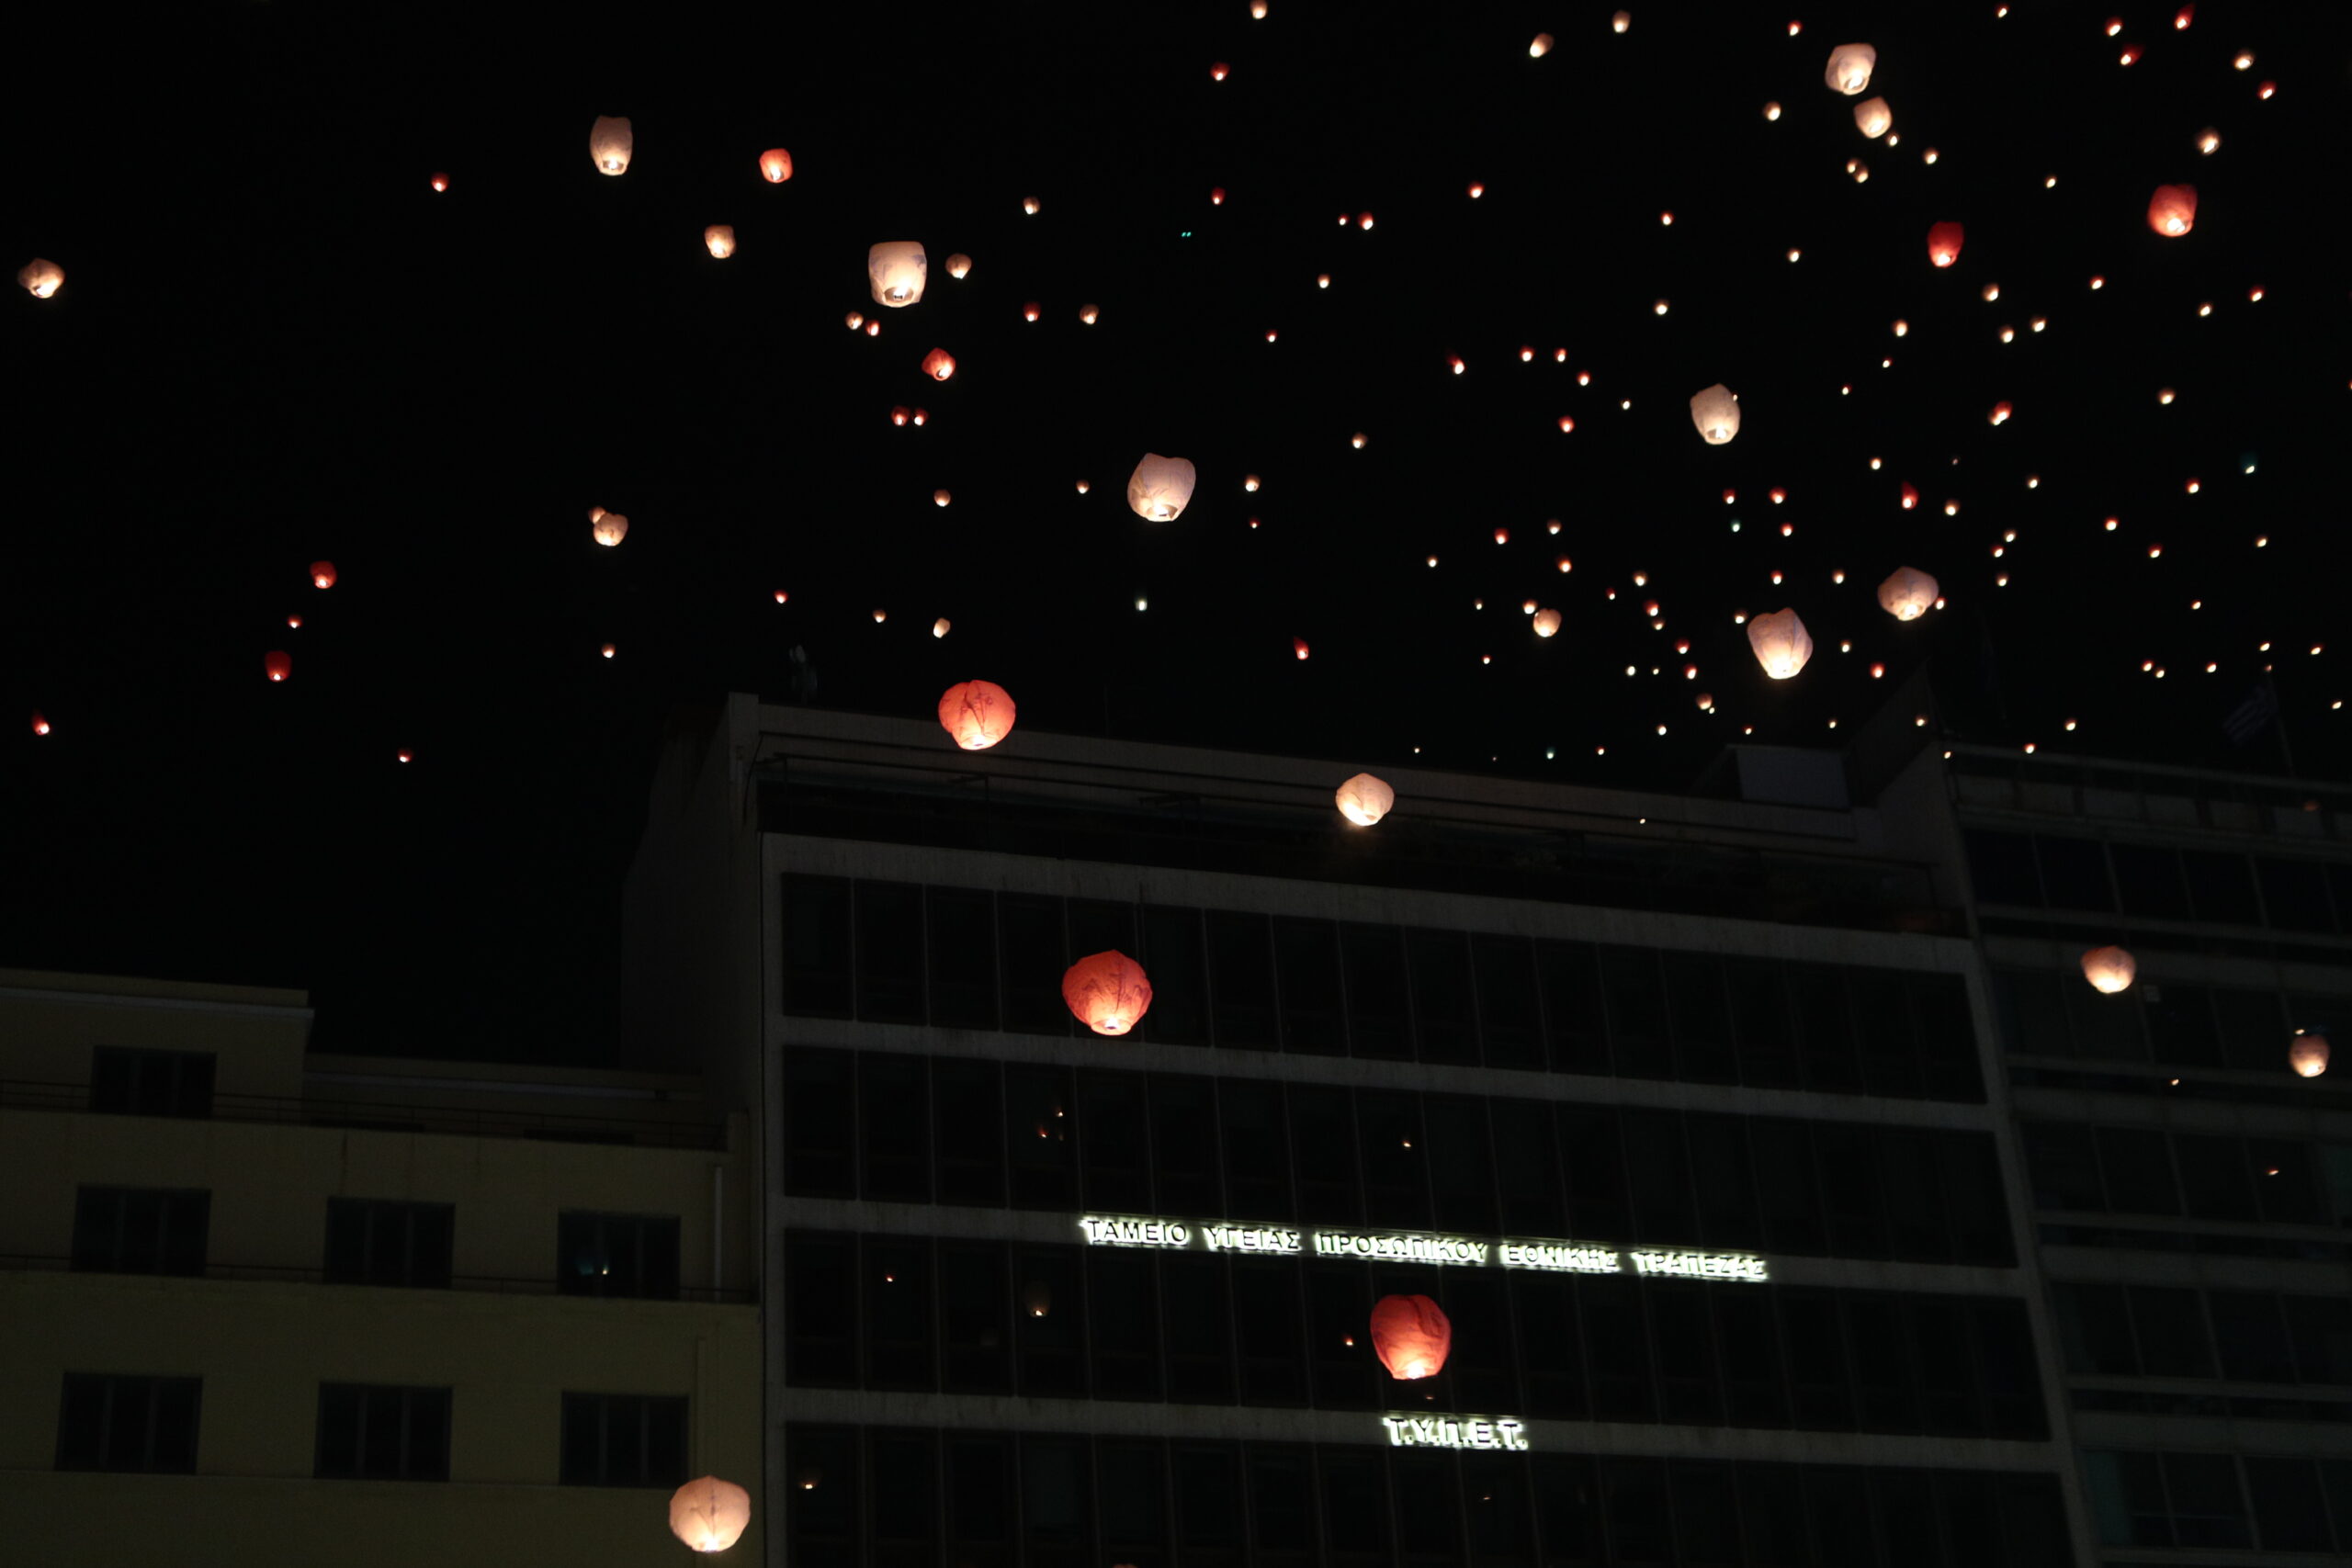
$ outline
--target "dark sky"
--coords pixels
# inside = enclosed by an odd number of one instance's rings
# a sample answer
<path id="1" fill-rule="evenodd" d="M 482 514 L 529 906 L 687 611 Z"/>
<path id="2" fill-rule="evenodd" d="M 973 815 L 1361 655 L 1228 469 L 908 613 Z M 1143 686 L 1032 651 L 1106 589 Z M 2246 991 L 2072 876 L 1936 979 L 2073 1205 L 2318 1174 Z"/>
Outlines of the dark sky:
<path id="1" fill-rule="evenodd" d="M 55 299 L 0 298 L 0 356 L 12 380 L 1 580 L 0 963 L 311 987 L 322 1047 L 596 1058 L 606 1050 L 618 897 L 661 722 L 678 702 L 736 688 L 787 696 L 792 647 L 808 650 L 823 705 L 924 716 L 951 681 L 995 679 L 1034 728 L 1476 768 L 1618 784 L 1686 785 L 1727 739 L 1829 744 L 1925 661 L 1949 732 L 1973 741 L 2275 770 L 2277 735 L 2233 748 L 2219 725 L 2270 663 L 2301 770 L 2347 774 L 2337 628 L 2346 525 L 2345 13 L 2318 4 L 2130 7 L 2115 38 L 2082 6 L 1637 6 L 1623 37 L 1596 5 L 1462 6 L 1184 0 L 1182 4 L 727 8 L 722 22 L 645 15 L 198 4 L 126 23 L 65 7 L 14 36 L 0 260 L 64 265 Z M 1900 145 L 1866 141 L 1821 73 L 1833 44 L 1869 39 Z M 1147 525 L 1124 506 L 1125 477 L 1146 449 L 1193 458 L 1201 484 L 1181 520 Z M 1766 680 L 1733 616 L 1792 605 L 1817 646 L 1795 681 Z M 880 311 L 864 287 L 868 244 L 911 237 L 932 258 L 921 304 Z M 1874 584 L 1905 563 L 1938 576 L 1949 607 L 1903 626 L 1875 606 Z M 1737 440 L 1703 446 L 1686 401 L 1717 380 L 1741 394 Z M 2198 186 L 2195 231 L 2161 239 L 2143 218 L 2158 183 Z M 617 179 L 590 165 L 595 116 L 629 115 L 637 153 Z M 1967 225 L 1957 266 L 1927 264 L 1927 228 Z M 632 519 L 620 548 L 591 541 L 592 503 Z M 1560 608 L 1561 635 L 1539 643 L 1520 603 Z M 796 177 L 766 186 L 754 160 L 783 145 Z M 916 369 L 935 344 L 960 365 L 944 386 Z M 714 261 L 700 231 L 731 222 L 738 253 Z"/>

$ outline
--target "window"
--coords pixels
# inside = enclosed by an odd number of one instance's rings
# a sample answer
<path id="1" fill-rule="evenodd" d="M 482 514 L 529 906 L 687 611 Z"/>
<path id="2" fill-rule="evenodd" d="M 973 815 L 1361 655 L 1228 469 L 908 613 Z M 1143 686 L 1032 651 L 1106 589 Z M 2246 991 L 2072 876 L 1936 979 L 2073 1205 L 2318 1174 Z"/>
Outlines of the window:
<path id="1" fill-rule="evenodd" d="M 196 1463 L 201 1380 L 194 1378 L 114 1375 L 68 1372 L 63 1379 L 55 1467 L 59 1470 L 164 1473 L 194 1473 Z"/>
<path id="2" fill-rule="evenodd" d="M 862 881 L 855 885 L 855 988 L 857 1018 L 864 1021 L 921 1024 L 925 1019 L 922 888 L 910 885 Z"/>
<path id="3" fill-rule="evenodd" d="M 926 912 L 931 1024 L 937 1027 L 992 1030 L 999 1024 L 993 899 L 986 891 L 935 887 L 926 890 Z"/>
<path id="4" fill-rule="evenodd" d="M 2109 882 L 2103 844 L 2097 841 L 2036 836 L 2035 843 L 2048 904 L 2052 908 L 2105 913 L 2114 910 L 2114 897 Z"/>
<path id="5" fill-rule="evenodd" d="M 1201 913 L 1197 909 L 1148 907 L 1144 911 L 1143 953 L 1140 956 L 1153 985 L 1153 1000 L 1143 1024 L 1148 1038 L 1158 1043 L 1204 1046 L 1210 1040 L 1209 995 Z"/>
<path id="6" fill-rule="evenodd" d="M 2181 859 L 2196 919 L 2206 923 L 2256 925 L 2261 923 L 2259 908 L 2246 859 L 2242 855 L 2220 852 L 2183 851 Z"/>
<path id="7" fill-rule="evenodd" d="M 209 1193 L 200 1190 L 155 1190 L 82 1186 L 77 1191 L 71 1266 L 77 1270 L 198 1276 L 205 1272 Z"/>
<path id="8" fill-rule="evenodd" d="M 1271 938 L 1267 919 L 1260 915 L 1211 911 L 1206 915 L 1207 950 L 1216 1043 L 1227 1048 L 1272 1049 L 1277 1044 L 1275 996 Z"/>
<path id="9" fill-rule="evenodd" d="M 2028 836 L 1971 829 L 1964 833 L 1975 897 L 1982 903 L 2037 907 L 2042 902 L 2031 840 Z"/>
<path id="10" fill-rule="evenodd" d="M 1346 1044 L 1337 927 L 1329 920 L 1283 918 L 1272 920 L 1276 971 L 1281 1002 L 1283 1049 L 1293 1054 L 1344 1055 Z"/>
<path id="11" fill-rule="evenodd" d="M 787 1013 L 846 1018 L 852 1011 L 851 883 L 845 878 L 788 874 L 782 878 L 782 915 L 785 948 L 783 1008 Z"/>
<path id="12" fill-rule="evenodd" d="M 2316 863 L 2260 858 L 2254 862 L 2268 925 L 2275 929 L 2325 934 L 2335 933 L 2335 922 L 2331 906 L 2324 868 Z"/>
<path id="13" fill-rule="evenodd" d="M 2192 915 L 2177 852 L 2169 849 L 2119 843 L 2109 846 L 2111 863 L 2124 913 L 2135 917 L 2172 920 L 2188 920 Z"/>
<path id="14" fill-rule="evenodd" d="M 924 1058 L 865 1051 L 858 1055 L 860 1102 L 873 1110 L 863 1121 L 863 1196 L 871 1200 L 923 1202 L 931 1201 L 931 1125 L 926 1064 Z"/>
<path id="15" fill-rule="evenodd" d="M 561 1395 L 561 1450 L 560 1481 L 564 1484 L 623 1487 L 675 1487 L 687 1480 L 687 1399 L 684 1397 L 568 1393 Z"/>
<path id="16" fill-rule="evenodd" d="M 857 1120 L 854 1057 L 849 1053 L 802 1047 L 785 1052 L 786 1179 L 789 1191 L 811 1196 L 853 1197 L 856 1195 L 854 1152 Z"/>
<path id="17" fill-rule="evenodd" d="M 94 1053 L 89 1105 L 92 1111 L 145 1115 L 201 1118 L 211 1115 L 216 1063 L 214 1054 L 99 1046 Z"/>
<path id="18" fill-rule="evenodd" d="M 450 1389 L 326 1383 L 320 1386 L 314 1476 L 324 1479 L 445 1481 L 449 1480 Z"/>
<path id="19" fill-rule="evenodd" d="M 674 1300 L 679 1289 L 680 1222 L 673 1216 L 628 1215 L 567 1211 L 559 1214 L 559 1287 L 564 1294 Z"/>
<path id="20" fill-rule="evenodd" d="M 451 1281 L 454 1207 L 447 1204 L 332 1198 L 328 1201 L 324 1273 L 328 1282 L 447 1289 Z"/>
<path id="21" fill-rule="evenodd" d="M 1359 1057 L 1401 1059 L 1413 1055 L 1413 1033 L 1403 931 L 1396 926 L 1350 923 L 1340 928 L 1344 967 L 1349 1028 L 1353 1054 Z"/>

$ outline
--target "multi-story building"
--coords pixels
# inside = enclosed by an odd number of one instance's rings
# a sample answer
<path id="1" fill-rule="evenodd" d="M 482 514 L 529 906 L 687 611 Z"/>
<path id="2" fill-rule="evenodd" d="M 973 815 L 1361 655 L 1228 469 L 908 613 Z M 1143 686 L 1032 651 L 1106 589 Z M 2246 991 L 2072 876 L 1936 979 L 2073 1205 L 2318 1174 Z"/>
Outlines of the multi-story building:
<path id="1" fill-rule="evenodd" d="M 1879 736 L 1860 806 L 1839 756 L 1743 749 L 1705 795 L 1668 796 L 1381 767 L 1397 804 L 1376 827 L 1342 821 L 1332 794 L 1355 765 L 1016 731 L 991 751 L 961 752 L 931 723 L 764 706 L 739 695 L 670 739 L 628 895 L 626 952 L 642 1028 L 699 1044 L 715 1085 L 763 1121 L 769 1554 L 797 1565 L 1850 1563 L 2052 1566 L 2091 1555 L 2057 1337 L 2026 1226 L 2027 1193 L 1939 757 Z M 1058 991 L 1068 964 L 1107 949 L 1140 961 L 1155 992 L 1139 1028 L 1110 1039 L 1080 1028 Z M 1394 1380 L 1374 1356 L 1370 1314 L 1389 1295 L 1432 1297 L 1452 1323 L 1451 1353 L 1435 1377 Z"/>
<path id="2" fill-rule="evenodd" d="M 752 1126 L 711 1111 L 695 1077 L 306 1054 L 311 1013 L 301 992 L 0 971 L 0 1559 L 29 1565 L 251 1563 L 639 1563 L 670 1551 L 669 1491 L 689 1476 L 757 1474 L 762 1443 Z"/>
<path id="3" fill-rule="evenodd" d="M 2313 1552 L 2352 1556 L 2352 791 L 2337 786 L 1956 747 L 1950 787 L 1964 831 L 1978 929 L 1998 1004 L 2005 1066 L 2030 1172 L 2035 1240 L 2064 1350 L 2065 1388 L 2100 1560 L 2108 1563 L 2307 1562 Z M 2084 952 L 2115 943 L 2136 957 L 2137 983 L 2111 996 L 2092 988 L 2079 966 Z M 2306 1079 L 2289 1067 L 2296 1034 L 2334 1032 L 2334 1068 Z"/>

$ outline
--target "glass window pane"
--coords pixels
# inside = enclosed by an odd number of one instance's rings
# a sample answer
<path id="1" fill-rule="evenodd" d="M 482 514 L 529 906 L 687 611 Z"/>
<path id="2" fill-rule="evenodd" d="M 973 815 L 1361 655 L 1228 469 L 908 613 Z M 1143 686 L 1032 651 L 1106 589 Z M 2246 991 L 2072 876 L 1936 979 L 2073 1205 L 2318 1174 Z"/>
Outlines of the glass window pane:
<path id="1" fill-rule="evenodd" d="M 1403 931 L 1396 926 L 1351 923 L 1340 927 L 1344 963 L 1348 1021 L 1352 1054 L 1360 1057 L 1400 1060 L 1412 1055 L 1412 1020 Z"/>
<path id="2" fill-rule="evenodd" d="M 1060 899 L 1008 893 L 998 897 L 998 941 L 1001 967 L 1000 992 L 1003 1026 L 1008 1030 L 1053 1035 L 1069 1034 L 1074 1022 L 1060 994 L 1060 983 L 1070 961 L 1065 944 Z"/>
<path id="3" fill-rule="evenodd" d="M 1293 1053 L 1340 1055 L 1345 1052 L 1337 928 L 1331 921 L 1283 918 L 1272 921 L 1276 970 L 1281 1003 L 1283 1050 Z"/>
<path id="4" fill-rule="evenodd" d="M 865 1021 L 920 1023 L 925 1022 L 922 888 L 910 885 L 861 881 L 855 886 L 857 1017 Z"/>
<path id="5" fill-rule="evenodd" d="M 2107 872 L 2104 845 L 2097 841 L 2037 836 L 2035 841 L 2044 890 L 2051 908 L 2092 912 L 2112 912 L 2115 904 Z"/>
<path id="6" fill-rule="evenodd" d="M 1146 1038 L 1160 1043 L 1194 1045 L 1207 1044 L 1210 1038 L 1208 973 L 1202 915 L 1198 909 L 1148 906 L 1144 912 L 1144 949 L 1141 958 L 1153 985 L 1153 1000 L 1142 1025 Z"/>
<path id="7" fill-rule="evenodd" d="M 1272 939 L 1265 916 L 1211 910 L 1206 917 L 1207 947 L 1216 1044 L 1227 1047 L 1271 1049 L 1278 1043 Z"/>
<path id="8" fill-rule="evenodd" d="M 1545 1066 L 1542 1022 L 1537 1002 L 1532 948 L 1526 939 L 1480 933 L 1470 938 L 1477 992 L 1478 1025 L 1487 1066 L 1541 1070 Z"/>
<path id="9" fill-rule="evenodd" d="M 1470 1063 L 1480 1059 L 1474 1016 L 1470 950 L 1467 939 L 1460 932 L 1414 929 L 1408 933 L 1418 1055 L 1425 1062 Z M 1532 1000 L 1532 991 L 1524 987 L 1517 999 L 1523 1008 Z M 1532 1017 L 1521 1017 L 1522 1034 L 1532 1035 Z M 1512 998 L 1506 996 L 1497 998 L 1507 1016 Z"/>

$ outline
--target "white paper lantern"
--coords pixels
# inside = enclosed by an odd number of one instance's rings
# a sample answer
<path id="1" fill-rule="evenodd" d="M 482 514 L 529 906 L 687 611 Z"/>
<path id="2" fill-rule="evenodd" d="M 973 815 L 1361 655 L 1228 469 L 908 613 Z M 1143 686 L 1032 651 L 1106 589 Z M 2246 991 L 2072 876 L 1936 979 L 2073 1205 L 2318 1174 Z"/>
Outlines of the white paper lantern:
<path id="1" fill-rule="evenodd" d="M 1875 49 L 1868 43 L 1849 43 L 1837 46 L 1830 53 L 1825 73 L 1826 84 L 1831 88 L 1846 96 L 1858 96 L 1867 89 L 1876 60 Z"/>
<path id="2" fill-rule="evenodd" d="M 1788 680 L 1802 671 L 1813 652 L 1812 639 L 1794 608 L 1785 608 L 1780 612 L 1754 616 L 1747 625 L 1747 634 L 1752 649 L 1768 676 L 1776 680 Z"/>
<path id="3" fill-rule="evenodd" d="M 739 1485 L 709 1475 L 684 1483 L 674 1493 L 670 1504 L 670 1525 L 675 1536 L 696 1552 L 720 1552 L 735 1545 L 750 1523 L 751 1503 L 748 1492 Z"/>
<path id="4" fill-rule="evenodd" d="M 2136 972 L 2136 964 L 2132 954 L 2120 946 L 2109 945 L 2088 950 L 2081 957 L 2081 966 L 2086 978 L 2100 993 L 2111 995 L 2120 993 L 2132 987 Z"/>
<path id="5" fill-rule="evenodd" d="M 1854 107 L 1854 117 L 1857 127 L 1866 138 L 1875 139 L 1884 135 L 1892 127 L 1892 110 L 1883 96 L 1873 96 Z"/>
<path id="6" fill-rule="evenodd" d="M 1719 446 L 1729 443 L 1738 433 L 1741 416 L 1736 396 L 1719 382 L 1693 395 L 1690 400 L 1690 412 L 1695 426 L 1708 445 Z"/>
<path id="7" fill-rule="evenodd" d="M 1367 773 L 1359 773 L 1347 779 L 1334 794 L 1338 808 L 1350 822 L 1358 826 L 1368 827 L 1378 823 L 1395 805 L 1394 789 L 1384 781 Z"/>
<path id="8" fill-rule="evenodd" d="M 630 120 L 625 117 L 599 116 L 592 128 L 591 140 L 592 159 L 598 169 L 606 175 L 618 175 L 628 169 L 633 154 L 633 132 Z"/>
<path id="9" fill-rule="evenodd" d="M 1532 624 L 1536 636 L 1547 639 L 1555 635 L 1563 623 L 1562 613 L 1555 608 L 1543 608 L 1534 613 Z"/>
<path id="10" fill-rule="evenodd" d="M 912 305 L 922 299 L 927 274 L 927 257 L 920 243 L 909 241 L 878 243 L 869 249 L 868 268 L 872 296 L 876 302 L 893 309 Z"/>
<path id="11" fill-rule="evenodd" d="M 1917 619 L 1936 604 L 1939 591 L 1938 582 L 1932 576 L 1906 566 L 1899 568 L 1878 587 L 1877 595 L 1881 606 L 1899 621 L 1908 622 Z"/>
<path id="12" fill-rule="evenodd" d="M 1128 502 L 1136 513 L 1150 521 L 1169 521 L 1177 518 L 1189 502 L 1195 484 L 1195 466 L 1189 460 L 1147 453 L 1132 474 L 1127 489 Z"/>
<path id="13" fill-rule="evenodd" d="M 2297 1076 L 2307 1078 L 2320 1077 L 2327 1068 L 2330 1054 L 2328 1038 L 2324 1033 L 2298 1033 L 2290 1043 L 2290 1065 Z"/>
<path id="14" fill-rule="evenodd" d="M 54 296 L 64 281 L 64 270 L 57 264 L 43 258 L 36 257 L 17 271 L 17 280 L 33 298 L 45 299 Z"/>
<path id="15" fill-rule="evenodd" d="M 707 227 L 704 232 L 705 243 L 713 257 L 722 259 L 731 256 L 735 248 L 735 234 L 730 225 L 714 224 Z"/>

